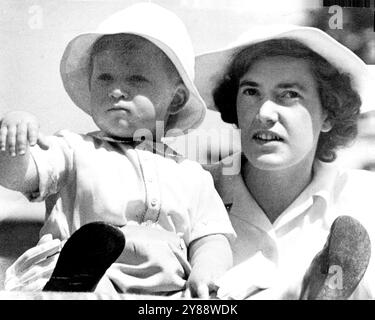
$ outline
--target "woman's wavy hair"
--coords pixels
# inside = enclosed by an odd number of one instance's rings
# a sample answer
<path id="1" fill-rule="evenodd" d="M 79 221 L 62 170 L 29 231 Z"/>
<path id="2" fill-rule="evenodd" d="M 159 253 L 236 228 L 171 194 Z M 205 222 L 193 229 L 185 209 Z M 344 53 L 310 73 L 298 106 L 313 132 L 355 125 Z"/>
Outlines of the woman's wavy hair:
<path id="1" fill-rule="evenodd" d="M 352 87 L 351 75 L 341 72 L 325 59 L 321 56 L 297 40 L 286 38 L 284 39 L 276 39 L 264 41 L 247 47 L 235 54 L 226 72 L 224 77 L 220 80 L 213 93 L 213 97 L 217 108 L 220 112 L 222 118 L 225 122 L 238 125 L 236 105 L 236 100 L 240 79 L 251 67 L 255 62 L 266 57 L 283 56 L 307 60 L 310 64 L 311 71 L 316 81 L 319 94 L 322 106 L 327 114 L 327 120 L 331 122 L 332 128 L 328 133 L 321 132 L 317 146 L 316 157 L 320 160 L 326 162 L 333 162 L 336 158 L 336 152 L 338 148 L 346 146 L 356 138 L 358 131 L 357 125 L 360 112 L 361 100 L 358 92 Z"/>

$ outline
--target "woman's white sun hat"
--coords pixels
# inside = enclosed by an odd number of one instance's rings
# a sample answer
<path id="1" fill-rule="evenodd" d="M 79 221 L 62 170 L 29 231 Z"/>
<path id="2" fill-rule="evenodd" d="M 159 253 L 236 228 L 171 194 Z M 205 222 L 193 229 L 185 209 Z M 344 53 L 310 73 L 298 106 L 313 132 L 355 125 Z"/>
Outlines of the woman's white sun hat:
<path id="1" fill-rule="evenodd" d="M 291 25 L 270 25 L 255 27 L 243 34 L 232 44 L 224 49 L 202 54 L 196 57 L 196 78 L 195 83 L 201 95 L 205 101 L 209 109 L 216 110 L 212 95 L 213 91 L 224 75 L 235 54 L 250 45 L 272 39 L 289 38 L 297 40 L 301 42 L 314 51 L 322 56 L 340 71 L 348 73 L 352 76 L 353 85 L 360 95 L 362 100 L 361 113 L 367 112 L 375 109 L 375 80 L 370 74 L 368 66 L 355 54 L 326 33 L 316 28 Z"/>
<path id="2" fill-rule="evenodd" d="M 69 42 L 62 57 L 60 65 L 60 71 L 64 87 L 73 102 L 86 113 L 90 115 L 89 72 L 89 59 L 92 46 L 101 36 L 121 33 L 137 35 L 149 40 L 163 51 L 175 66 L 190 93 L 190 97 L 183 109 L 179 113 L 170 115 L 165 128 L 166 132 L 171 129 L 178 129 L 184 133 L 199 126 L 205 117 L 206 109 L 205 103 L 194 85 L 194 73 L 195 55 L 190 37 L 182 21 L 172 12 L 152 3 L 138 3 L 114 14 L 102 22 L 95 31 L 79 35 Z"/>

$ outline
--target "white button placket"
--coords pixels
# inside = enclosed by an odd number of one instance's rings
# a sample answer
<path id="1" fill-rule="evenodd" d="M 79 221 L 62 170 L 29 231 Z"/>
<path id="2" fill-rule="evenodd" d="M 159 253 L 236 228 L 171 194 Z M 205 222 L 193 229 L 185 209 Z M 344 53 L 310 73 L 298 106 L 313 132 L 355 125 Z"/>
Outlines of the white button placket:
<path id="1" fill-rule="evenodd" d="M 143 176 L 145 188 L 146 198 L 146 210 L 142 219 L 139 223 L 150 225 L 158 221 L 161 207 L 161 198 L 158 178 L 156 164 L 153 159 L 152 154 L 147 151 L 137 150 L 136 151 L 138 155 L 139 161 Z"/>

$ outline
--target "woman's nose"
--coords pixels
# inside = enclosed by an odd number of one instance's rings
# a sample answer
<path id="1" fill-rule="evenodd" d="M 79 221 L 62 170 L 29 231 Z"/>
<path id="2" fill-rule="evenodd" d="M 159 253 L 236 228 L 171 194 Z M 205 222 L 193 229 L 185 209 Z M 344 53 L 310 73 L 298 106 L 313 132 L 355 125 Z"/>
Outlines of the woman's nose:
<path id="1" fill-rule="evenodd" d="M 121 99 L 125 100 L 129 99 L 130 95 L 129 93 L 124 90 L 117 88 L 112 90 L 111 90 L 108 95 L 109 97 L 114 99 L 117 100 L 121 100 Z"/>
<path id="2" fill-rule="evenodd" d="M 276 110 L 276 104 L 270 100 L 266 100 L 261 106 L 258 111 L 257 118 L 260 122 L 264 124 L 269 125 L 276 123 L 278 120 L 278 114 Z"/>

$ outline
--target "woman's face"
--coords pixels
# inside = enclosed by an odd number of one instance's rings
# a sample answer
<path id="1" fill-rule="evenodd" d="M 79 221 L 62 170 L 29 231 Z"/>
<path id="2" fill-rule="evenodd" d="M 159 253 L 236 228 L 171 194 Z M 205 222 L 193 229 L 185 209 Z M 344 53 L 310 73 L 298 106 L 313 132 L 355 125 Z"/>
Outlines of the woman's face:
<path id="1" fill-rule="evenodd" d="M 237 96 L 237 104 L 238 124 L 241 131 L 242 149 L 247 159 L 254 167 L 265 170 L 280 170 L 292 167 L 303 161 L 313 161 L 319 136 L 322 130 L 329 131 L 330 127 L 322 108 L 316 82 L 310 70 L 309 62 L 302 59 L 280 56 L 269 57 L 256 61 L 240 80 Z"/>

